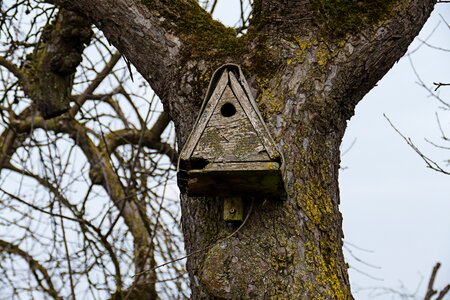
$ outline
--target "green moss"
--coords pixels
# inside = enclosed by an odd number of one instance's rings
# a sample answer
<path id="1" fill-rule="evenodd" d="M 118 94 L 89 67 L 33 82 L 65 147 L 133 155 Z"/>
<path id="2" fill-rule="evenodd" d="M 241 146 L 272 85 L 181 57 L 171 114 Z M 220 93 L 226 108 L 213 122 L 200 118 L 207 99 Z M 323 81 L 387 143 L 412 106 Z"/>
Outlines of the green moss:
<path id="1" fill-rule="evenodd" d="M 212 19 L 210 14 L 205 11 L 195 0 L 163 0 L 159 3 L 151 0 L 139 0 L 151 10 L 154 15 L 160 19 L 164 28 L 170 33 L 172 33 L 183 41 L 180 51 L 180 57 L 184 60 L 177 62 L 179 68 L 187 69 L 195 83 L 190 94 L 194 99 L 202 99 L 214 71 L 221 65 L 228 62 L 239 63 L 247 50 L 246 43 L 246 37 L 237 37 L 235 29 L 227 27 L 221 23 Z M 202 61 L 206 62 L 207 69 L 201 69 Z M 191 64 L 191 60 L 198 63 Z"/>
<path id="2" fill-rule="evenodd" d="M 295 187 L 295 191 L 297 195 L 297 202 L 303 209 L 309 220 L 308 224 L 311 228 L 316 227 L 325 232 L 331 228 L 335 218 L 334 209 L 334 205 L 332 200 L 327 192 L 329 184 L 329 165 L 323 159 L 325 153 L 319 149 L 313 150 L 314 145 L 312 145 L 307 154 L 302 154 L 306 156 L 308 161 L 299 160 L 295 167 L 302 178 L 309 178 L 303 183 L 297 183 Z"/>
<path id="3" fill-rule="evenodd" d="M 306 191 L 305 191 L 303 200 L 303 204 L 306 213 L 312 222 L 322 230 L 327 230 L 331 224 L 333 212 L 332 201 L 326 193 L 325 195 L 323 183 L 317 183 L 309 180 L 305 186 Z"/>
<path id="4" fill-rule="evenodd" d="M 287 268 L 292 262 L 292 256 L 286 255 L 281 255 L 276 253 L 271 256 L 272 269 L 273 269 L 277 272 L 278 272 Z"/>
<path id="5" fill-rule="evenodd" d="M 164 20 L 162 24 L 166 29 L 173 32 L 187 40 L 189 44 L 195 47 L 182 50 L 189 51 L 190 57 L 195 58 L 201 57 L 207 60 L 219 57 L 237 57 L 241 49 L 241 38 L 238 38 L 234 29 L 225 26 L 221 23 L 212 19 L 210 15 L 199 5 L 197 1 L 191 0 L 182 1 L 164 0 L 157 11 Z M 155 10 L 155 5 L 154 1 L 148 0 L 141 0 L 142 3 Z"/>
<path id="6" fill-rule="evenodd" d="M 358 32 L 363 28 L 378 24 L 380 22 L 388 18 L 392 12 L 393 5 L 399 0 L 382 0 L 360 1 L 338 0 L 313 0 L 312 4 L 314 12 L 313 21 L 321 28 L 324 35 L 334 38 L 339 38 L 344 37 L 347 33 Z"/>
<path id="7" fill-rule="evenodd" d="M 254 153 L 260 144 L 260 140 L 259 140 L 253 127 L 250 122 L 248 122 L 243 124 L 240 128 L 241 133 L 242 132 L 254 132 L 255 134 L 256 135 L 251 138 L 247 136 L 238 136 L 237 138 L 238 142 L 234 145 L 233 152 L 236 157 L 241 159 L 244 158 L 250 154 L 248 153 Z"/>
<path id="8" fill-rule="evenodd" d="M 252 36 L 251 38 L 254 49 L 252 51 L 252 56 L 250 59 L 252 62 L 247 71 L 250 72 L 245 76 L 250 77 L 256 75 L 257 78 L 270 80 L 276 74 L 283 62 L 279 51 L 279 47 L 275 45 L 270 45 L 273 41 L 273 36 L 269 38 L 265 33 L 261 33 L 256 36 Z"/>
<path id="9" fill-rule="evenodd" d="M 235 29 L 227 27 L 221 23 L 212 19 L 210 15 L 194 0 L 165 0 L 159 5 L 150 0 L 140 0 L 143 4 L 149 7 L 153 13 L 162 20 L 162 26 L 169 32 L 173 33 L 184 41 L 180 56 L 185 59 L 179 63 L 180 68 L 189 68 L 189 61 L 205 61 L 209 70 L 201 70 L 189 69 L 196 83 L 191 95 L 197 95 L 200 100 L 205 89 L 208 85 L 213 71 L 221 65 L 228 62 L 242 63 L 244 56 L 247 62 L 243 69 L 245 75 L 249 78 L 253 76 L 257 78 L 271 80 L 283 63 L 278 48 L 274 45 L 270 44 L 273 40 L 264 33 L 255 33 L 250 37 L 246 35 L 238 37 Z M 280 110 L 280 103 L 273 103 L 268 105 L 270 112 Z M 247 42 L 251 38 L 251 45 Z"/>

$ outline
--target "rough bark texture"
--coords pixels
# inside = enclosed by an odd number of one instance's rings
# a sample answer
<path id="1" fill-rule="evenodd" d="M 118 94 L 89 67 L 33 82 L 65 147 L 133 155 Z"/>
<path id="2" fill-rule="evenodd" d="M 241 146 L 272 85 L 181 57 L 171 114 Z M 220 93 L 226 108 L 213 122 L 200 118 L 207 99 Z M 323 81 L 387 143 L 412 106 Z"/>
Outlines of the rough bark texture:
<path id="1" fill-rule="evenodd" d="M 134 64 L 160 97 L 166 110 L 175 122 L 179 144 L 181 148 L 191 129 L 213 71 L 226 61 L 241 64 L 255 94 L 260 109 L 274 138 L 285 158 L 283 174 L 287 189 L 287 199 L 251 199 L 244 205 L 251 214 L 245 226 L 234 236 L 190 257 L 187 262 L 190 275 L 193 299 L 236 298 L 267 299 L 351 299 L 346 265 L 342 252 L 342 234 L 338 183 L 339 147 L 348 119 L 353 115 L 356 104 L 406 51 L 408 45 L 417 34 L 431 12 L 435 1 L 404 0 L 376 1 L 302 0 L 293 1 L 255 0 L 253 18 L 248 33 L 238 39 L 231 30 L 212 20 L 193 0 L 156 1 L 98 0 L 52 0 L 58 4 L 84 14 L 98 26 L 118 49 Z M 187 253 L 210 246 L 236 229 L 222 222 L 222 202 L 213 198 L 192 198 L 182 195 L 183 225 Z"/>
<path id="2" fill-rule="evenodd" d="M 89 21 L 70 11 L 60 10 L 54 22 L 45 27 L 40 40 L 33 53 L 28 57 L 28 61 L 24 64 L 23 69 L 24 73 L 28 75 L 29 82 L 25 86 L 25 90 L 35 102 L 37 107 L 45 119 L 60 115 L 70 108 L 70 95 L 72 88 L 74 74 L 82 59 L 81 55 L 84 49 L 86 44 L 89 44 L 92 34 L 91 25 Z"/>

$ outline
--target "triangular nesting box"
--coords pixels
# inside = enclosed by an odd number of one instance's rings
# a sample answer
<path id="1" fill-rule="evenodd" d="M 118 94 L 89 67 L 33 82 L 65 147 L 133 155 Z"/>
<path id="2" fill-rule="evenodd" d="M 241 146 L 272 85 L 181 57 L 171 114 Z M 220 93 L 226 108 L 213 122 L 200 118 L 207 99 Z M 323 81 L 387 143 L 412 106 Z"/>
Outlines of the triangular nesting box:
<path id="1" fill-rule="evenodd" d="M 221 67 L 214 74 L 206 97 L 192 132 L 186 142 L 180 154 L 179 167 L 179 174 L 182 185 L 190 196 L 243 196 L 278 197 L 283 188 L 280 170 L 282 159 L 267 129 L 240 68 L 236 65 L 229 64 Z"/>

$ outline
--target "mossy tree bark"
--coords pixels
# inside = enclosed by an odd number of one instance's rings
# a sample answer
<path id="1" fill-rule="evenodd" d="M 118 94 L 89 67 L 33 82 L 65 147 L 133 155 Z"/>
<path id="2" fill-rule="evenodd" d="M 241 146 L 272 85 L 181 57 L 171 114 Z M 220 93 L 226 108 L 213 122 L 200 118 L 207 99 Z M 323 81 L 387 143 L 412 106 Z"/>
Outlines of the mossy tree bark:
<path id="1" fill-rule="evenodd" d="M 92 35 L 91 24 L 85 19 L 70 11 L 61 10 L 53 22 L 45 27 L 41 36 L 39 43 L 35 48 L 32 54 L 28 55 L 26 62 L 22 67 L 22 71 L 26 80 L 22 80 L 22 85 L 25 91 L 35 103 L 41 114 L 45 119 L 54 117 L 60 115 L 65 112 L 70 108 L 70 94 L 72 87 L 74 74 L 82 59 L 81 55 L 85 47 L 90 41 Z"/>
<path id="2" fill-rule="evenodd" d="M 212 72 L 223 63 L 232 62 L 242 66 L 270 130 L 285 158 L 283 174 L 287 189 L 287 200 L 257 199 L 253 203 L 249 220 L 241 230 L 231 238 L 189 257 L 187 263 L 190 274 L 193 299 L 234 298 L 267 299 L 351 299 L 346 265 L 342 252 L 342 234 L 338 184 L 339 146 L 348 120 L 353 115 L 355 106 L 362 98 L 404 53 L 432 11 L 435 0 L 344 1 L 306 0 L 287 1 L 273 0 L 254 0 L 253 15 L 248 33 L 238 38 L 232 30 L 215 21 L 192 0 L 155 1 L 97 0 L 52 0 L 52 2 L 85 15 L 103 31 L 108 38 L 139 70 L 159 96 L 175 124 L 180 149 L 186 140 L 196 118 Z M 211 245 L 234 230 L 222 222 L 221 202 L 182 195 L 183 223 L 187 254 Z"/>

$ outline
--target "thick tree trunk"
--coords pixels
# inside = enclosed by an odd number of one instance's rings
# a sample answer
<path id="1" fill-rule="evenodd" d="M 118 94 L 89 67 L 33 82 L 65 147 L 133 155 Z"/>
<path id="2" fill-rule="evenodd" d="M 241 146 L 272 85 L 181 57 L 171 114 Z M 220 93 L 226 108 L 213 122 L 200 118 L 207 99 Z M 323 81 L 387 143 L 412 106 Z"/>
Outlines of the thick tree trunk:
<path id="1" fill-rule="evenodd" d="M 195 253 L 188 258 L 187 264 L 190 275 L 193 299 L 236 298 L 267 299 L 351 299 L 347 268 L 342 252 L 342 234 L 338 184 L 339 146 L 348 120 L 353 114 L 355 105 L 376 83 L 403 54 L 431 12 L 434 1 L 405 0 L 377 1 L 341 1 L 303 0 L 299 1 L 255 0 L 251 27 L 245 36 L 237 39 L 234 33 L 211 19 L 194 1 L 143 1 L 139 2 L 100 0 L 53 0 L 59 4 L 86 14 L 129 59 L 149 82 L 161 98 L 166 109 L 175 123 L 180 148 L 191 130 L 213 70 L 224 63 L 231 62 L 241 64 L 257 99 L 259 107 L 275 140 L 284 156 L 283 176 L 287 189 L 287 199 L 248 199 L 245 204 L 249 217 L 244 226 L 233 236 L 222 240 L 237 228 L 222 221 L 222 202 L 214 198 L 192 198 L 182 195 L 183 226 L 187 253 Z"/>

